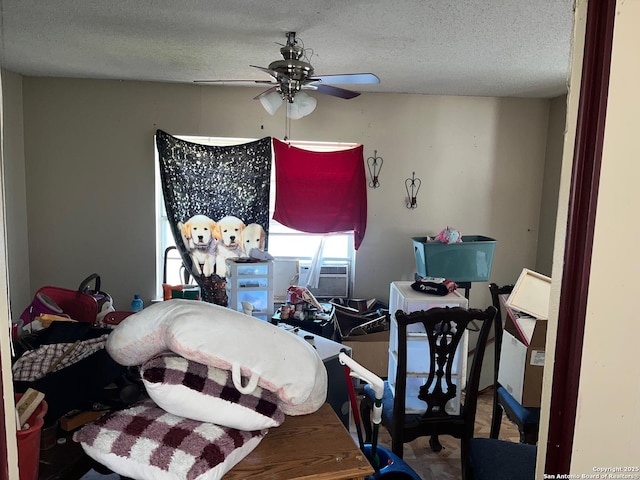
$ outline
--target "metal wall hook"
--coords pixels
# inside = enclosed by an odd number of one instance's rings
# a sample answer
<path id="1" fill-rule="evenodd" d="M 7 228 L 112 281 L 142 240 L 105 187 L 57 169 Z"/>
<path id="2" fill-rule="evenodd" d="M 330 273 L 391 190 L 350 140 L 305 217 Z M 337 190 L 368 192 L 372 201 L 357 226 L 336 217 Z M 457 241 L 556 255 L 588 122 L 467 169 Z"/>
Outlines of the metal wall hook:
<path id="1" fill-rule="evenodd" d="M 382 157 L 377 157 L 377 150 L 374 150 L 374 156 L 367 158 L 367 164 L 371 180 L 369 183 L 369 187 L 373 188 L 377 188 L 380 186 L 378 178 L 382 167 L 383 161 Z"/>
<path id="2" fill-rule="evenodd" d="M 412 177 L 405 180 L 405 186 L 407 194 L 408 199 L 407 208 L 411 209 L 415 209 L 417 206 L 417 195 L 419 191 L 421 184 L 421 180 L 415 177 L 415 172 L 412 172 Z"/>

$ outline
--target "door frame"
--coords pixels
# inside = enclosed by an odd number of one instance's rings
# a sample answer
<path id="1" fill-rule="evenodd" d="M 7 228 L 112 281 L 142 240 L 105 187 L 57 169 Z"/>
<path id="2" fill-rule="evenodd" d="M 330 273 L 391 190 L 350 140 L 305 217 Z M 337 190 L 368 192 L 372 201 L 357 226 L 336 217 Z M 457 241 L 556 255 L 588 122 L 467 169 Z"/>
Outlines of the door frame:
<path id="1" fill-rule="evenodd" d="M 559 305 L 550 408 L 549 425 L 545 463 L 545 472 L 556 474 L 568 474 L 571 462 L 585 325 L 591 262 L 606 116 L 616 0 L 588 1 L 580 90 L 569 198 L 564 258 Z"/>

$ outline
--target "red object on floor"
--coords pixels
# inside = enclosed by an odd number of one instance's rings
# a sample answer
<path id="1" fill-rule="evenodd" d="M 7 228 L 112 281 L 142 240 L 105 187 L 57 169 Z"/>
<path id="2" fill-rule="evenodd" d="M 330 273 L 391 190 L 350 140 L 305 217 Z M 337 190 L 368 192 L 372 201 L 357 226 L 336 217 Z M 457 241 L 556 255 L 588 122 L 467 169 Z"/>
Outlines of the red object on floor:
<path id="1" fill-rule="evenodd" d="M 18 461 L 20 480 L 38 480 L 39 471 L 41 433 L 44 422 L 44 417 L 49 407 L 44 399 L 31 415 L 26 422 L 29 426 L 29 428 L 17 431 Z M 16 403 L 22 396 L 22 394 L 16 394 Z"/>

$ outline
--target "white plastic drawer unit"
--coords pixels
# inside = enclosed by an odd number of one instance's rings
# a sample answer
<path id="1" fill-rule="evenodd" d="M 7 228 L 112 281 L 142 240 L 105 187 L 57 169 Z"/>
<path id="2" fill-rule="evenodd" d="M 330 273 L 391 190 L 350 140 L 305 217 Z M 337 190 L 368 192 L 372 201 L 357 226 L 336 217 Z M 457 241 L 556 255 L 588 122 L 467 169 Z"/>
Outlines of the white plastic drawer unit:
<path id="1" fill-rule="evenodd" d="M 269 297 L 267 290 L 253 290 L 239 289 L 235 295 L 233 295 L 236 300 L 233 304 L 229 299 L 229 306 L 232 306 L 236 310 L 243 311 L 242 302 L 247 302 L 252 305 L 254 314 L 267 314 Z"/>
<path id="2" fill-rule="evenodd" d="M 242 276 L 238 276 L 237 285 L 239 289 L 258 288 L 267 288 L 269 285 L 269 279 L 267 278 L 252 277 L 242 278 Z"/>
<path id="3" fill-rule="evenodd" d="M 270 276 L 271 262 L 240 263 L 233 261 L 227 261 L 229 269 L 227 278 L 231 278 L 234 276 L 242 277 L 257 276 Z"/>
<path id="4" fill-rule="evenodd" d="M 407 373 L 418 375 L 429 371 L 429 349 L 428 340 L 423 328 L 421 328 L 421 331 L 416 333 L 408 333 L 407 354 Z M 460 343 L 456 351 L 456 357 L 460 356 L 463 351 L 467 351 L 467 339 L 468 335 L 463 335 Z M 453 365 L 452 374 L 461 376 L 464 365 L 460 364 L 464 362 L 455 361 Z M 397 350 L 393 352 L 397 359 Z M 420 324 L 415 326 L 424 327 Z"/>
<path id="5" fill-rule="evenodd" d="M 407 281 L 391 282 L 389 308 L 391 322 L 390 332 L 388 378 L 393 393 L 395 391 L 398 356 L 398 327 L 394 312 L 401 310 L 407 313 L 439 307 L 455 307 L 468 308 L 468 301 L 460 292 L 456 291 L 445 296 L 438 296 L 415 291 L 410 287 L 413 282 Z M 417 398 L 420 386 L 425 385 L 429 372 L 429 348 L 428 339 L 423 325 L 419 323 L 409 326 L 407 330 L 407 390 L 405 398 L 405 409 L 407 413 L 417 413 L 426 410 L 426 403 Z M 466 375 L 468 351 L 468 333 L 466 329 L 455 353 L 452 382 L 458 386 L 456 397 L 447 403 L 446 409 L 449 414 L 456 414 L 460 413 L 461 394 L 466 382 Z"/>
<path id="6" fill-rule="evenodd" d="M 405 413 L 421 413 L 425 411 L 426 407 L 426 403 L 418 398 L 420 387 L 426 383 L 428 375 L 424 373 L 412 372 L 407 374 L 407 383 L 405 399 Z M 460 413 L 460 394 L 445 404 L 445 409 L 448 414 L 453 415 Z M 396 375 L 397 357 L 390 356 L 389 361 L 391 370 L 391 365 L 395 365 L 393 368 L 394 374 L 388 378 L 391 390 L 395 395 Z M 460 384 L 461 377 L 457 375 L 452 377 L 452 381 L 458 388 L 458 393 L 461 389 Z M 443 378 L 442 385 L 443 391 L 446 386 Z"/>
<path id="7" fill-rule="evenodd" d="M 228 307 L 238 311 L 243 311 L 243 301 L 252 305 L 252 316 L 267 321 L 273 316 L 274 311 L 273 288 L 273 261 L 245 263 L 227 259 L 227 282 L 226 286 L 228 301 Z"/>
<path id="8" fill-rule="evenodd" d="M 457 307 L 468 308 L 468 300 L 457 290 L 445 296 L 438 296 L 415 291 L 411 287 L 412 281 L 397 281 L 390 284 L 389 309 L 391 319 L 395 321 L 395 313 L 398 309 L 408 313 L 420 310 L 426 310 L 436 307 Z M 409 334 L 414 334 L 419 337 L 425 335 L 422 325 L 413 325 L 409 327 Z M 390 335 L 390 351 L 397 351 L 397 335 Z M 393 321 L 391 327 L 393 329 Z"/>

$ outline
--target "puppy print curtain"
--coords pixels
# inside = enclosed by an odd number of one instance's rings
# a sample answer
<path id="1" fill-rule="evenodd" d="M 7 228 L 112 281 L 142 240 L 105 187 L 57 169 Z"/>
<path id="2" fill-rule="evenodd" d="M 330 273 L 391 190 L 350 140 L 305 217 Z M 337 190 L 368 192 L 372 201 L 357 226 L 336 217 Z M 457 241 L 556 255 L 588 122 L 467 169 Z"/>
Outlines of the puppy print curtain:
<path id="1" fill-rule="evenodd" d="M 276 194 L 274 219 L 280 223 L 291 228 L 309 233 L 327 233 L 353 230 L 355 250 L 359 248 L 365 234 L 367 213 L 366 182 L 362 145 L 348 150 L 329 152 L 313 152 L 297 148 L 273 138 L 275 156 L 276 178 Z"/>
<path id="2" fill-rule="evenodd" d="M 165 205 L 172 233 L 185 265 L 200 286 L 203 301 L 227 306 L 227 298 L 225 290 L 226 258 L 248 256 L 249 252 L 242 247 L 242 235 L 245 231 L 266 239 L 269 221 L 269 198 L 271 159 L 271 141 L 269 137 L 245 144 L 221 147 L 196 144 L 179 139 L 159 129 L 156 134 L 161 180 Z M 267 243 L 261 243 L 257 248 L 264 250 Z"/>

